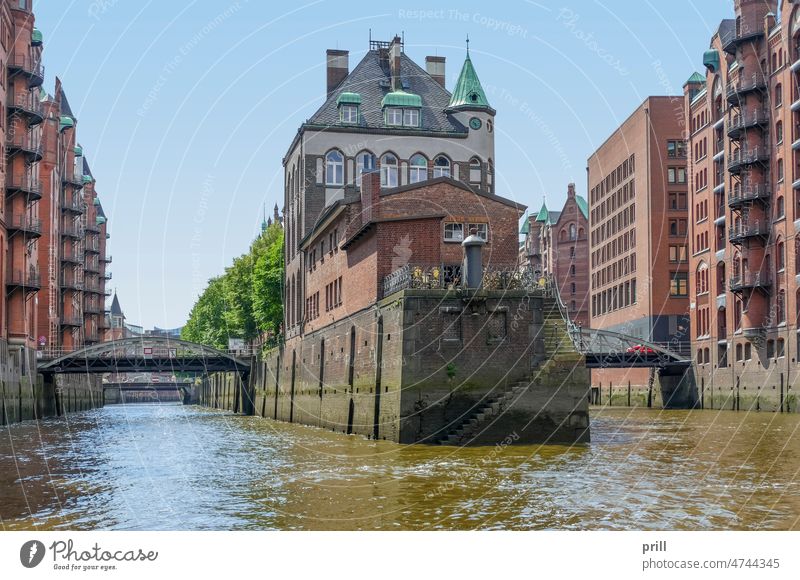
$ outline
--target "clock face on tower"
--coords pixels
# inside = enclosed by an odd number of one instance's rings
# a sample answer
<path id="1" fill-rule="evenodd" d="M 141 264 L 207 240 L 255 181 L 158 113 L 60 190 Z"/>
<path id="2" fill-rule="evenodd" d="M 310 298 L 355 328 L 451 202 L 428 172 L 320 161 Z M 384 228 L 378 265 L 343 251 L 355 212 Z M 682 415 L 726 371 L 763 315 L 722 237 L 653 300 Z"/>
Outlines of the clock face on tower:
<path id="1" fill-rule="evenodd" d="M 470 127 L 474 130 L 478 130 L 482 127 L 482 123 L 480 119 L 476 117 L 472 117 L 469 122 Z"/>

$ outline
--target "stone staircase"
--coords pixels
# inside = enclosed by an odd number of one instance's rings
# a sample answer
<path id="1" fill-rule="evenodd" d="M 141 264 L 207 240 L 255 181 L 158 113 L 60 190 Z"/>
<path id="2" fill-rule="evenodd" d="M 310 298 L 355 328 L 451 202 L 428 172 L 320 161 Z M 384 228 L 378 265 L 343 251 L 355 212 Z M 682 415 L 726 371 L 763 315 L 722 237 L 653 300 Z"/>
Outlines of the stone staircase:
<path id="1" fill-rule="evenodd" d="M 515 382 L 496 394 L 492 394 L 474 408 L 472 412 L 465 414 L 462 421 L 439 439 L 437 443 L 443 445 L 459 445 L 468 444 L 477 434 L 511 406 L 528 389 L 534 389 L 539 385 L 549 384 L 551 374 L 562 375 L 565 369 L 580 363 L 582 357 L 576 350 L 567 332 L 566 326 L 556 300 L 552 298 L 546 298 L 543 307 L 543 325 L 541 330 L 545 352 L 545 358 L 538 362 L 527 379 Z"/>

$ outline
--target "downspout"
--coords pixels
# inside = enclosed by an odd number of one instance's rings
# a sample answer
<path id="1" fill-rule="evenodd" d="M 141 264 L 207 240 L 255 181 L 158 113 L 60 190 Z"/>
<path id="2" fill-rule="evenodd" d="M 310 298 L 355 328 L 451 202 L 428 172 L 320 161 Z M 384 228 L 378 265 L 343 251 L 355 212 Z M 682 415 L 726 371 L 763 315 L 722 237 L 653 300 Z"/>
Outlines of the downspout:
<path id="1" fill-rule="evenodd" d="M 652 128 L 649 108 L 645 106 L 645 112 L 647 124 L 646 155 L 647 161 L 647 166 L 646 214 L 650 219 L 651 213 L 650 201 L 651 195 L 651 185 L 652 181 L 651 170 L 650 142 L 652 137 Z M 648 341 L 655 342 L 653 335 L 652 308 L 652 293 L 648 291 L 647 303 L 648 301 Z M 648 231 L 647 240 L 647 263 L 649 268 L 652 268 L 652 231 Z"/>

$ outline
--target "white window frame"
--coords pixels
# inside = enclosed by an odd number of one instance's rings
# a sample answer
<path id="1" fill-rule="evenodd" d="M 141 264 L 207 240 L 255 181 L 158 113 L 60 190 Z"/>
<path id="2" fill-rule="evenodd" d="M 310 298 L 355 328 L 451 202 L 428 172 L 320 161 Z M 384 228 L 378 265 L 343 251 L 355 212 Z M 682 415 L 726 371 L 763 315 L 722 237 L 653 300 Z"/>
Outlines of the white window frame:
<path id="1" fill-rule="evenodd" d="M 419 154 L 415 154 L 409 161 L 409 184 L 418 183 L 427 180 L 428 176 L 428 168 L 427 159 L 423 156 Z M 424 165 L 417 165 L 413 162 L 416 160 L 420 160 L 424 161 Z"/>
<path id="2" fill-rule="evenodd" d="M 452 163 L 448 158 L 443 155 L 438 155 L 434 158 L 433 171 L 433 178 L 442 177 L 450 177 L 451 173 Z M 441 158 L 446 160 L 448 164 L 447 166 L 437 166 L 436 160 Z"/>
<path id="3" fill-rule="evenodd" d="M 392 154 L 386 154 L 381 157 L 381 186 L 384 187 L 391 188 L 398 187 L 399 171 L 399 162 L 397 157 Z M 384 163 L 384 159 L 388 156 L 390 156 L 394 159 L 395 163 L 389 164 Z"/>
<path id="4" fill-rule="evenodd" d="M 327 186 L 344 186 L 344 157 L 342 153 L 337 150 L 332 150 L 325 155 L 325 182 Z M 337 161 L 332 159 L 333 155 L 339 155 L 339 160 Z"/>
<path id="5" fill-rule="evenodd" d="M 470 183 L 481 183 L 482 179 L 482 164 L 480 160 L 474 157 L 470 162 L 469 167 L 469 179 Z"/>
<path id="6" fill-rule="evenodd" d="M 342 123 L 349 124 L 358 124 L 359 120 L 359 116 L 358 105 L 350 104 L 343 104 L 340 108 L 340 119 Z"/>
<path id="7" fill-rule="evenodd" d="M 464 239 L 464 226 L 462 223 L 450 222 L 444 222 L 443 239 L 446 242 L 456 242 L 461 243 Z"/>
<path id="8" fill-rule="evenodd" d="M 359 189 L 362 183 L 362 176 L 365 170 L 373 170 L 376 166 L 376 158 L 371 152 L 363 151 L 356 156 L 356 184 Z M 364 162 L 366 158 L 369 159 L 370 163 L 368 167 Z"/>
<path id="9" fill-rule="evenodd" d="M 415 108 L 407 108 L 403 110 L 403 125 L 410 127 L 420 127 L 420 113 L 419 109 Z"/>
<path id="10" fill-rule="evenodd" d="M 488 242 L 489 236 L 489 227 L 488 223 L 469 223 L 467 229 L 468 233 L 475 229 L 477 233 L 475 234 L 486 242 Z"/>
<path id="11" fill-rule="evenodd" d="M 403 109 L 396 107 L 387 107 L 385 113 L 385 122 L 387 126 L 402 126 L 403 122 Z"/>

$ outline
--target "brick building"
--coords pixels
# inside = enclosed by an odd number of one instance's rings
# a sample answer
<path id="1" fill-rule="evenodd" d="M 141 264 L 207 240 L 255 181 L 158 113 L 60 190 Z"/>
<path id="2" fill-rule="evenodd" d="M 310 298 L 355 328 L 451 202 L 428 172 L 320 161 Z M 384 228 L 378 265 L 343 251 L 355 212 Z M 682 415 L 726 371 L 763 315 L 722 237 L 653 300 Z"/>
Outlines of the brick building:
<path id="1" fill-rule="evenodd" d="M 794 410 L 798 377 L 798 297 L 800 208 L 800 9 L 794 2 L 734 1 L 733 18 L 722 20 L 703 57 L 705 75 L 695 73 L 685 87 L 686 122 L 689 129 L 691 216 L 690 289 L 693 321 L 692 336 L 694 367 L 700 404 L 708 408 Z"/>
<path id="2" fill-rule="evenodd" d="M 576 193 L 574 184 L 568 184 L 567 199 L 561 211 L 549 211 L 544 203 L 538 213 L 529 217 L 524 223 L 521 232 L 525 237 L 521 250 L 521 266 L 529 268 L 537 275 L 548 277 L 552 275 L 556 280 L 563 300 L 573 321 L 584 327 L 589 327 L 589 237 L 588 205 L 586 199 Z"/>
<path id="3" fill-rule="evenodd" d="M 308 264 L 301 245 L 322 216 L 348 205 L 361 197 L 362 173 L 371 169 L 379 169 L 383 190 L 395 189 L 438 178 L 449 178 L 467 184 L 472 191 L 494 194 L 494 109 L 490 106 L 468 53 L 452 94 L 445 87 L 445 57 L 433 56 L 426 57 L 426 69 L 422 69 L 405 54 L 402 40 L 396 36 L 391 42 L 371 41 L 369 50 L 359 64 L 350 72 L 348 51 L 330 49 L 327 53 L 327 97 L 324 104 L 299 129 L 283 161 L 285 172 L 285 205 L 284 226 L 286 239 L 285 332 L 287 340 L 303 334 L 308 302 L 317 313 L 316 298 L 306 290 L 305 281 Z M 452 229 L 446 235 L 465 235 Z M 445 235 L 443 231 L 435 233 L 437 241 Z M 343 241 L 342 232 L 338 231 L 338 243 Z"/>
<path id="4" fill-rule="evenodd" d="M 650 342 L 668 343 L 672 349 L 688 348 L 689 334 L 688 210 L 684 100 L 680 97 L 648 97 L 633 113 L 601 146 L 588 160 L 588 182 L 590 219 L 591 327 L 624 333 Z M 650 388 L 652 375 L 647 369 L 603 370 L 592 371 L 592 386 L 603 394 L 610 388 L 630 385 L 635 389 Z"/>
<path id="5" fill-rule="evenodd" d="M 5 192 L 0 231 L 0 277 L 6 290 L 6 300 L 0 302 L 0 325 L 2 342 L 8 345 L 12 364 L 32 364 L 36 349 L 74 348 L 100 340 L 104 317 L 106 266 L 110 259 L 106 255 L 106 219 L 98 200 L 93 177 L 76 138 L 77 122 L 58 78 L 52 97 L 42 87 L 45 80 L 42 64 L 43 35 L 35 27 L 31 1 L 3 0 L 0 4 L 0 60 L 7 68 L 6 82 L 0 84 L 0 96 L 7 112 L 5 123 L 0 125 L 7 153 L 0 167 Z"/>

